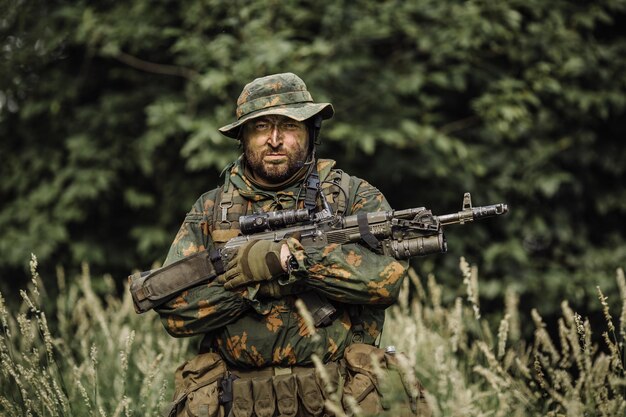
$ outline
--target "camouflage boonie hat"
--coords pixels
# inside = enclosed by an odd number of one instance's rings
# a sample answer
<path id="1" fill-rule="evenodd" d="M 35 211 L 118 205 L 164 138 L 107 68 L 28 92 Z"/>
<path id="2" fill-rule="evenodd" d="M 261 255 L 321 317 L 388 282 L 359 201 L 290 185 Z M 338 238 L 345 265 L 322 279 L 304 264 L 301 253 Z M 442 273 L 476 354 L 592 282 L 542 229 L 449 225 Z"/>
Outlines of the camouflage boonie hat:
<path id="1" fill-rule="evenodd" d="M 303 80 L 293 73 L 283 73 L 270 75 L 256 79 L 245 86 L 237 101 L 237 107 L 236 111 L 237 121 L 222 127 L 218 130 L 223 134 L 232 138 L 238 138 L 241 126 L 248 120 L 266 115 L 283 115 L 299 121 L 305 120 L 319 113 L 324 120 L 333 117 L 334 109 L 330 103 L 314 103 L 311 95 L 308 91 Z"/>

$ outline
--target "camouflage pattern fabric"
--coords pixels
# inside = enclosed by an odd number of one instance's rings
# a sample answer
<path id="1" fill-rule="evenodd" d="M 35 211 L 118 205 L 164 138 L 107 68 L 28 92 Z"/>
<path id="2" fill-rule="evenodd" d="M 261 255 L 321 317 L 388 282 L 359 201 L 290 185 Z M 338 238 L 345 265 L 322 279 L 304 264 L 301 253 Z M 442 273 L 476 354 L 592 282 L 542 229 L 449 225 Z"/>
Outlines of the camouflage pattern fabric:
<path id="1" fill-rule="evenodd" d="M 374 344 L 382 329 L 385 308 L 395 302 L 408 264 L 377 253 L 358 244 L 330 245 L 323 248 L 303 248 L 297 240 L 289 238 L 288 245 L 298 264 L 289 277 L 293 293 L 280 299 L 265 299 L 257 296 L 259 285 L 228 291 L 216 282 L 190 289 L 157 309 L 167 331 L 175 338 L 205 333 L 210 336 L 213 348 L 232 366 L 243 369 L 273 366 L 310 365 L 312 353 L 320 354 L 324 362 L 339 360 L 352 339 L 352 325 L 348 309 L 349 305 L 358 305 L 364 331 L 364 343 Z M 218 189 L 206 193 L 199 198 L 186 217 L 169 251 L 165 265 L 196 252 L 215 245 L 211 228 L 207 221 L 211 216 Z M 256 188 L 244 175 L 243 164 L 241 158 L 231 166 L 228 174 L 231 183 L 247 201 L 247 212 L 303 208 L 304 188 L 298 183 L 276 192 Z M 311 335 L 295 306 L 296 292 L 312 289 L 326 296 L 337 309 L 338 317 L 328 326 L 318 329 L 319 342 L 313 342 Z M 351 176 L 350 203 L 346 215 L 391 209 L 381 192 L 365 181 Z M 318 160 L 318 171 L 322 182 L 330 176 L 335 163 L 330 160 Z"/>
<path id="2" fill-rule="evenodd" d="M 236 121 L 220 128 L 219 131 L 226 136 L 237 139 L 240 127 L 248 120 L 266 115 L 283 115 L 302 122 L 318 114 L 324 119 L 333 118 L 334 110 L 330 103 L 315 103 L 303 80 L 293 73 L 281 73 L 258 78 L 247 84 L 238 98 L 236 112 Z"/>

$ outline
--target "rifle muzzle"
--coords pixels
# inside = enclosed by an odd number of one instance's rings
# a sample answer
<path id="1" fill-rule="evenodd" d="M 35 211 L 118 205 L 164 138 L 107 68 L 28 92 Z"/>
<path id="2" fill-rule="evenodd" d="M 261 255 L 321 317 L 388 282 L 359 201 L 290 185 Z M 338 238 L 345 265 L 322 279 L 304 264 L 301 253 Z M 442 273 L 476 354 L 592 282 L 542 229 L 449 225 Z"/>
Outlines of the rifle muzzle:
<path id="1" fill-rule="evenodd" d="M 476 207 L 472 209 L 475 221 L 483 218 L 496 216 L 506 214 L 508 211 L 508 205 L 503 203 L 492 205 L 486 206 Z"/>

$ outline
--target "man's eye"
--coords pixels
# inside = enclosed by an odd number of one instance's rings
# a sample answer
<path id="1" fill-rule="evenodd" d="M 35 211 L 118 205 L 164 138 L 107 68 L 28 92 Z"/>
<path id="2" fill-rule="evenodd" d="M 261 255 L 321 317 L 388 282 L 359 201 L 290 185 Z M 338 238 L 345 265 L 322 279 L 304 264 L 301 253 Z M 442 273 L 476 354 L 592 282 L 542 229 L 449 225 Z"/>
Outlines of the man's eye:
<path id="1" fill-rule="evenodd" d="M 268 124 L 263 122 L 259 122 L 255 124 L 255 128 L 259 130 L 263 130 L 267 128 L 268 126 Z"/>

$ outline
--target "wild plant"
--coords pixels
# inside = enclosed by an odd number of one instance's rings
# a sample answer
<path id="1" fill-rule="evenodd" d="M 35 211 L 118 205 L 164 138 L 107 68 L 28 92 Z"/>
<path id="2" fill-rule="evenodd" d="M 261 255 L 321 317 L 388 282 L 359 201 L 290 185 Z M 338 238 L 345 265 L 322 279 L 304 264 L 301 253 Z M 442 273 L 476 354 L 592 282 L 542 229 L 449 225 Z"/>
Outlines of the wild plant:
<path id="1" fill-rule="evenodd" d="M 606 345 L 602 348 L 593 344 L 590 322 L 571 309 L 567 300 L 562 303 L 562 316 L 558 321 L 558 333 L 556 342 L 550 335 L 537 309 L 532 310 L 531 318 L 535 326 L 534 336 L 531 342 L 520 339 L 519 298 L 511 288 L 505 292 L 505 310 L 494 337 L 487 322 L 480 316 L 477 269 L 461 259 L 460 266 L 463 283 L 466 287 L 467 299 L 457 298 L 452 306 L 442 306 L 441 297 L 442 289 L 432 275 L 427 278 L 427 292 L 414 271 L 410 270 L 398 304 L 389 309 L 382 344 L 392 344 L 407 355 L 409 362 L 408 372 L 414 372 L 427 388 L 426 396 L 435 416 L 626 416 L 626 381 L 624 371 L 624 352 L 626 308 L 626 282 L 622 268 L 616 272 L 622 307 L 619 324 L 614 326 L 606 296 L 597 288 L 607 327 L 602 336 Z M 409 304 L 408 291 L 412 283 L 414 296 Z"/>
<path id="2" fill-rule="evenodd" d="M 413 378 L 417 377 L 426 388 L 425 396 L 435 416 L 626 416 L 626 379 L 624 373 L 624 345 L 626 334 L 626 281 L 622 268 L 616 272 L 620 300 L 612 300 L 596 288 L 606 327 L 601 330 L 603 345 L 593 344 L 591 321 L 573 310 L 567 301 L 562 302 L 556 333 L 550 334 L 537 308 L 525 319 L 519 312 L 519 297 L 512 288 L 505 291 L 503 315 L 494 330 L 481 314 L 477 269 L 461 258 L 459 287 L 465 287 L 466 298 L 458 297 L 449 305 L 443 304 L 444 289 L 431 274 L 424 285 L 413 269 L 409 271 L 396 305 L 389 308 L 381 345 L 394 345 L 400 353 L 399 362 L 409 388 L 415 385 Z M 31 284 L 21 292 L 21 306 L 11 311 L 0 293 L 0 416 L 157 416 L 172 396 L 172 376 L 176 368 L 193 354 L 190 350 L 193 339 L 175 339 L 168 336 L 154 313 L 135 314 L 128 291 L 118 298 L 112 277 L 103 276 L 96 287 L 86 264 L 78 278 L 68 283 L 62 270 L 57 273 L 58 296 L 53 310 L 34 256 L 31 262 Z M 327 380 L 329 392 L 328 406 L 339 416 L 343 415 L 341 396 Z M 523 340 L 520 327 L 523 320 L 532 320 L 535 330 L 531 341 Z M 616 323 L 608 303 L 621 302 L 622 310 Z M 359 404 L 347 401 L 350 413 L 360 415 Z M 48 313 L 54 311 L 54 326 L 49 325 Z M 389 416 L 399 410 L 392 401 Z M 320 359 L 315 357 L 319 369 L 323 369 Z"/>
<path id="3" fill-rule="evenodd" d="M 48 322 L 49 300 L 42 280 L 37 271 L 37 259 L 33 256 L 31 262 L 32 279 L 28 289 L 21 291 L 22 303 L 18 311 L 10 312 L 0 293 L 0 322 L 2 326 L 0 334 L 0 416 L 157 416 L 172 396 L 172 372 L 184 359 L 191 341 L 173 339 L 165 333 L 155 314 L 137 315 L 134 311 L 128 290 L 122 299 L 116 295 L 113 277 L 105 276 L 101 281 L 102 292 L 96 293 L 88 267 L 84 264 L 81 276 L 68 285 L 62 270 L 57 273 L 58 297 L 56 301 L 56 321 L 54 334 Z"/>

